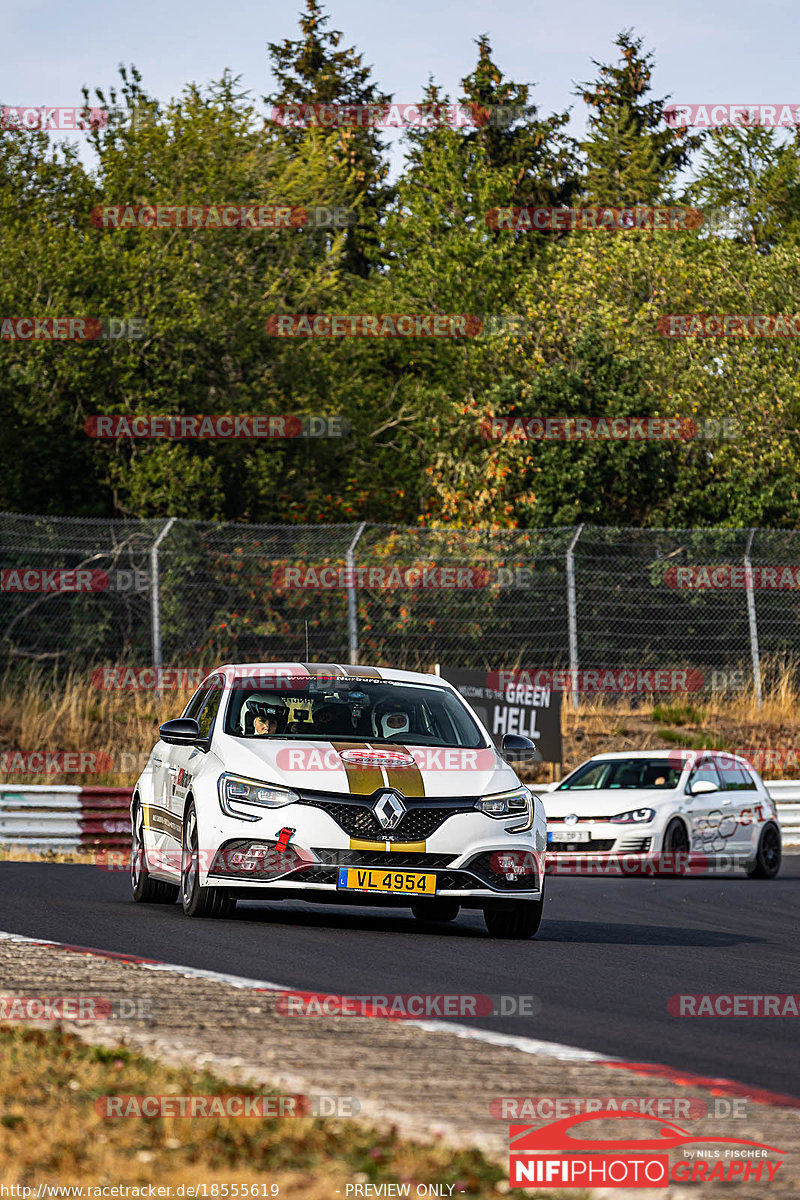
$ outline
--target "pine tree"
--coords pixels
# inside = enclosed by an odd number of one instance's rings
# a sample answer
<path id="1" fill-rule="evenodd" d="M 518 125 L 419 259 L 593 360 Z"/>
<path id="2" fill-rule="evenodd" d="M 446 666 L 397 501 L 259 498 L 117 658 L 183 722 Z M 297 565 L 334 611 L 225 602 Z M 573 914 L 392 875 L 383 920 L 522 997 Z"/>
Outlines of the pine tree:
<path id="1" fill-rule="evenodd" d="M 658 203 L 674 198 L 679 172 L 688 164 L 691 154 L 700 144 L 701 138 L 685 129 L 671 129 L 664 124 L 663 111 L 667 98 L 661 100 L 649 99 L 653 66 L 653 53 L 642 54 L 642 38 L 634 38 L 631 30 L 620 32 L 615 43 L 621 52 L 618 65 L 608 65 L 592 60 L 600 73 L 596 81 L 580 84 L 578 93 L 589 107 L 589 137 L 580 145 L 586 157 L 585 194 L 588 201 L 615 206 Z"/>
<path id="2" fill-rule="evenodd" d="M 306 8 L 300 19 L 301 38 L 268 44 L 268 55 L 278 88 L 264 100 L 273 108 L 285 105 L 386 105 L 392 97 L 381 92 L 371 78 L 371 68 L 363 64 L 363 57 L 354 47 L 340 48 L 343 32 L 324 28 L 330 20 L 316 0 L 306 0 Z M 351 183 L 340 204 L 359 208 L 359 222 L 348 230 L 345 263 L 348 270 L 365 276 L 376 253 L 377 225 L 391 196 L 391 189 L 385 184 L 388 168 L 384 160 L 384 146 L 376 129 L 370 125 L 299 128 L 289 126 L 277 129 L 284 144 L 295 148 L 306 138 L 325 138 L 332 161 L 347 168 Z"/>
<path id="3" fill-rule="evenodd" d="M 502 168 L 513 167 L 516 172 L 515 194 L 508 201 L 516 205 L 568 205 L 578 186 L 577 146 L 574 140 L 562 132 L 569 121 L 569 111 L 538 119 L 536 105 L 529 102 L 531 85 L 515 83 L 505 79 L 501 70 L 492 59 L 492 49 L 488 35 L 484 34 L 476 41 L 479 51 L 478 61 L 472 73 L 462 79 L 462 103 L 469 108 L 477 122 L 485 122 L 466 134 L 465 143 L 482 145 L 490 167 Z"/>

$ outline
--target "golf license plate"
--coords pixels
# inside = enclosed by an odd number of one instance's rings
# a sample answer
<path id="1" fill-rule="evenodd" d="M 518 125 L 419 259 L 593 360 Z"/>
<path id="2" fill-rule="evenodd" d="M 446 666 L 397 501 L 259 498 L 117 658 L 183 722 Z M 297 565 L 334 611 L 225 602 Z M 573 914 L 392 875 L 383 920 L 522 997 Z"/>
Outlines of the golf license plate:
<path id="1" fill-rule="evenodd" d="M 340 868 L 338 872 L 337 889 L 342 890 L 355 890 L 371 892 L 388 892 L 418 895 L 433 895 L 436 890 L 436 878 L 435 874 L 404 871 L 388 871 L 384 869 L 354 868 Z"/>
<path id="2" fill-rule="evenodd" d="M 548 831 L 548 842 L 555 843 L 578 843 L 591 841 L 591 831 L 587 829 L 564 829 L 558 830 Z"/>

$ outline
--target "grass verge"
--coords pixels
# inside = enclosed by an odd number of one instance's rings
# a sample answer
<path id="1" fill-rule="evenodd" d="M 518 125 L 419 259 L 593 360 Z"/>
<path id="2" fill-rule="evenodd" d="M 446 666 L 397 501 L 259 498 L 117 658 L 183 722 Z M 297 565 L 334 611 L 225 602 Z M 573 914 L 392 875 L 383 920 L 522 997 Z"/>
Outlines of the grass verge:
<path id="1" fill-rule="evenodd" d="M 95 1102 L 106 1096 L 155 1095 L 196 1096 L 262 1094 L 262 1089 L 231 1085 L 211 1074 L 166 1067 L 120 1046 L 111 1049 L 87 1044 L 67 1031 L 0 1026 L 0 1180 L 19 1183 L 136 1184 L 263 1183 L 278 1185 L 281 1196 L 332 1197 L 349 1182 L 406 1182 L 411 1184 L 436 1182 L 455 1185 L 453 1196 L 494 1197 L 506 1190 L 504 1170 L 475 1151 L 457 1151 L 443 1144 L 420 1145 L 406 1139 L 396 1127 L 381 1131 L 352 1118 L 234 1118 L 142 1117 L 109 1119 L 96 1112 Z"/>

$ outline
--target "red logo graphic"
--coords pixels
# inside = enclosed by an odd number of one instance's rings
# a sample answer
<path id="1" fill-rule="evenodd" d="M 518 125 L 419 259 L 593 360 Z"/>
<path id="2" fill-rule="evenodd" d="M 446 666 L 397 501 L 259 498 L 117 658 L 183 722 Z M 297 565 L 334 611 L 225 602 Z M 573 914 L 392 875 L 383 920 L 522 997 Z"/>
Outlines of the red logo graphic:
<path id="1" fill-rule="evenodd" d="M 783 1152 L 773 1146 L 748 1140 L 718 1137 L 699 1137 L 660 1118 L 614 1110 L 605 1110 L 591 1115 L 570 1116 L 542 1127 L 510 1125 L 510 1182 L 512 1187 L 548 1186 L 553 1187 L 618 1187 L 667 1188 L 671 1182 L 703 1180 L 761 1179 L 763 1173 L 770 1182 L 783 1162 L 768 1161 L 765 1151 L 781 1156 Z M 621 1120 L 647 1122 L 642 1128 L 652 1135 L 637 1139 L 584 1138 L 570 1133 L 574 1127 L 600 1120 L 607 1121 Z M 683 1146 L 709 1145 L 730 1147 L 749 1147 L 749 1151 L 726 1149 L 717 1161 L 679 1161 L 670 1168 L 668 1152 Z M 749 1157 L 760 1161 L 746 1161 Z"/>

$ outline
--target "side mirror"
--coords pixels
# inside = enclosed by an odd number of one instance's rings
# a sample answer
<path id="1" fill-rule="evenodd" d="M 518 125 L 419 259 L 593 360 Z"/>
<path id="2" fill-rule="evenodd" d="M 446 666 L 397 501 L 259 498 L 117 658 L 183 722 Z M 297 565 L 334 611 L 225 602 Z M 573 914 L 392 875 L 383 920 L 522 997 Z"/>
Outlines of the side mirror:
<path id="1" fill-rule="evenodd" d="M 201 742 L 200 732 L 198 722 L 193 718 L 181 718 L 169 720 L 159 727 L 159 734 L 162 741 L 171 745 L 191 745 Z"/>
<path id="2" fill-rule="evenodd" d="M 719 791 L 718 785 L 712 781 L 700 779 L 694 782 L 690 788 L 690 794 L 694 796 L 703 795 L 714 793 Z"/>
<path id="3" fill-rule="evenodd" d="M 541 756 L 532 740 L 524 736 L 515 734 L 505 734 L 502 739 L 501 748 L 506 759 L 510 761 L 542 761 Z"/>

